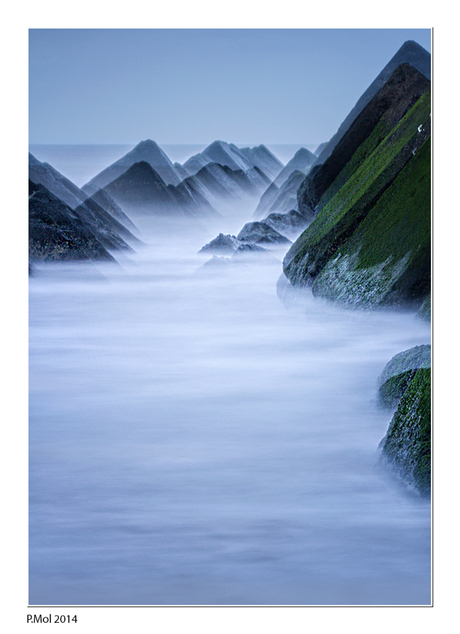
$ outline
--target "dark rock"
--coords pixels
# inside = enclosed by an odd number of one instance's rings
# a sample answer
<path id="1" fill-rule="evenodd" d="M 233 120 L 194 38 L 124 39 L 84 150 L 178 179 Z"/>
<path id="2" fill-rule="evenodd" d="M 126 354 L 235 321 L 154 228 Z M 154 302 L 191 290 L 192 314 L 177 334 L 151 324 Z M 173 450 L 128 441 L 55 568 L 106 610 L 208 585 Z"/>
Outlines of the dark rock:
<path id="1" fill-rule="evenodd" d="M 95 260 L 114 260 L 108 252 L 100 240 L 72 209 L 43 186 L 29 181 L 29 256 L 31 260 L 80 260 L 84 259 Z"/>
<path id="2" fill-rule="evenodd" d="M 199 191 L 195 190 L 187 184 L 181 183 L 176 187 L 172 185 L 167 185 L 149 163 L 142 161 L 133 165 L 124 173 L 106 186 L 104 190 L 118 203 L 124 207 L 131 213 L 155 216 L 160 215 L 191 217 L 217 214 L 208 202 L 201 195 Z"/>
<path id="3" fill-rule="evenodd" d="M 317 164 L 324 163 L 339 142 L 355 120 L 396 69 L 400 64 L 409 64 L 430 81 L 431 77 L 431 55 L 422 47 L 418 43 L 409 40 L 405 42 L 376 78 L 363 94 L 343 122 L 334 136 L 328 142 L 317 148 L 315 154 L 319 155 L 317 160 Z"/>
<path id="4" fill-rule="evenodd" d="M 114 216 L 106 209 L 110 209 L 122 219 L 124 215 L 121 210 L 114 207 L 115 203 L 107 196 L 99 198 L 104 202 L 104 207 L 100 205 L 97 199 L 90 198 L 78 187 L 49 164 L 38 161 L 33 155 L 29 153 L 29 177 L 31 182 L 42 185 L 66 205 L 70 207 L 107 249 L 131 249 L 125 240 L 134 243 L 138 241 L 119 219 Z"/>
<path id="5" fill-rule="evenodd" d="M 410 65 L 402 63 L 394 72 L 351 123 L 325 161 L 313 166 L 298 191 L 299 211 L 305 215 L 309 213 L 318 213 L 331 199 L 338 188 L 344 185 L 349 177 L 352 166 L 370 156 L 381 140 L 385 138 L 422 95 L 430 90 L 430 81 Z M 375 138 L 372 144 L 365 143 L 375 129 Z"/>
<path id="6" fill-rule="evenodd" d="M 304 179 L 316 157 L 310 151 L 301 147 L 265 191 L 262 195 L 255 211 L 253 217 L 257 219 L 261 219 L 269 213 L 274 211 L 281 212 L 285 212 L 297 208 L 297 189 Z"/>
<path id="7" fill-rule="evenodd" d="M 90 195 L 103 188 L 123 174 L 132 166 L 136 163 L 145 162 L 159 175 L 165 184 L 178 185 L 181 179 L 174 167 L 171 161 L 162 149 L 153 141 L 149 139 L 138 143 L 132 150 L 98 174 L 82 187 L 83 191 Z"/>
<path id="8" fill-rule="evenodd" d="M 215 163 L 229 168 L 234 171 L 242 170 L 243 172 L 247 172 L 257 166 L 240 150 L 234 144 L 230 144 L 222 141 L 215 141 L 201 152 L 191 157 L 183 164 L 183 168 L 191 175 L 195 174 L 201 169 L 209 163 Z"/>
<path id="9" fill-rule="evenodd" d="M 313 188 L 300 187 L 310 203 L 319 194 L 321 201 L 320 210 L 311 223 L 291 247 L 284 260 L 284 272 L 293 285 L 311 285 L 313 293 L 350 306 L 375 306 L 382 305 L 418 307 L 430 290 L 431 258 L 431 207 L 430 96 L 428 80 L 409 65 L 401 65 L 349 129 L 322 167 L 322 177 L 318 180 L 310 174 L 306 179 Z M 350 148 L 344 147 L 349 140 Z"/>
<path id="10" fill-rule="evenodd" d="M 299 171 L 293 171 L 284 183 L 280 187 L 275 198 L 268 209 L 268 213 L 276 212 L 280 212 L 284 213 L 292 209 L 298 209 L 297 193 L 299 187 L 304 180 L 305 174 Z M 302 215 L 312 221 L 313 217 L 310 213 L 306 217 L 304 213 Z"/>

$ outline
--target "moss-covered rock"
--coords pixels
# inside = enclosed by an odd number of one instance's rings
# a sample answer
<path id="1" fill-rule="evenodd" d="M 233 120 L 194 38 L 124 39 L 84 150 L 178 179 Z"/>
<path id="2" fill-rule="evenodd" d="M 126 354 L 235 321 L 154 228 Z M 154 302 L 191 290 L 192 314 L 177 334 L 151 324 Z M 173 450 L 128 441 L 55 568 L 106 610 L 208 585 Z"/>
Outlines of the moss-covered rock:
<path id="1" fill-rule="evenodd" d="M 414 377 L 419 368 L 431 368 L 431 345 L 427 344 L 413 347 L 394 356 L 391 360 L 385 367 L 378 379 L 378 385 L 379 401 L 382 406 L 389 407 L 395 407 L 398 403 L 403 395 L 409 384 Z"/>
<path id="2" fill-rule="evenodd" d="M 431 368 L 419 368 L 404 391 L 387 433 L 380 446 L 382 462 L 391 468 L 396 477 L 423 497 L 429 497 L 431 489 Z"/>
<path id="3" fill-rule="evenodd" d="M 422 96 L 382 140 L 380 128 L 385 126 L 378 124 L 340 173 L 330 187 L 331 193 L 326 204 L 288 252 L 284 261 L 284 272 L 293 285 L 311 285 L 315 294 L 346 304 L 356 306 L 401 305 L 411 304 L 418 307 L 430 291 L 431 267 L 431 202 L 430 97 L 428 92 Z"/>

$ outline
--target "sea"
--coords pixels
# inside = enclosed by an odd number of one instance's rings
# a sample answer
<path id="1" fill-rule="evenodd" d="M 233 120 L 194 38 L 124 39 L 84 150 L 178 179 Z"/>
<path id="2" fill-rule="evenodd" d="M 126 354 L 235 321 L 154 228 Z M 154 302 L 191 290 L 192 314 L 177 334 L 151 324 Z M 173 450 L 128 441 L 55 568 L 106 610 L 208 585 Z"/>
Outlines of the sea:
<path id="1" fill-rule="evenodd" d="M 429 605 L 431 601 L 431 503 L 402 487 L 379 463 L 379 446 L 394 412 L 378 407 L 377 379 L 388 361 L 402 350 L 430 342 L 431 327 L 407 310 L 348 310 L 314 297 L 308 289 L 292 289 L 282 274 L 283 245 L 261 259 L 213 259 L 199 250 L 218 233 L 236 233 L 255 211 L 242 206 L 212 225 L 191 222 L 184 225 L 135 220 L 140 241 L 112 263 L 39 263 L 29 282 L 29 332 L 30 550 L 29 601 L 31 605 L 198 605 L 311 606 Z M 39 160 L 47 161 L 80 186 L 131 148 L 124 146 L 44 146 L 30 149 Z M 178 146 L 174 149 L 163 147 L 173 161 L 186 159 L 202 147 Z"/>

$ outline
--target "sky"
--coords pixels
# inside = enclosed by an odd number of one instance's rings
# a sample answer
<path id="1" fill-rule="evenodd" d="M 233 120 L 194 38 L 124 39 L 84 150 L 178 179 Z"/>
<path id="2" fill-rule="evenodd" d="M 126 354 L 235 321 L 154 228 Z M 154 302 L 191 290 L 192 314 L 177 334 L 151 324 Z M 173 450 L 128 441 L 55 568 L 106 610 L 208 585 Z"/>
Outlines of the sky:
<path id="1" fill-rule="evenodd" d="M 29 29 L 29 144 L 134 144 L 149 137 L 160 144 L 207 144 L 218 139 L 238 144 L 295 144 L 316 145 L 330 138 L 364 91 L 404 42 L 410 38 L 431 52 L 431 29 Z"/>

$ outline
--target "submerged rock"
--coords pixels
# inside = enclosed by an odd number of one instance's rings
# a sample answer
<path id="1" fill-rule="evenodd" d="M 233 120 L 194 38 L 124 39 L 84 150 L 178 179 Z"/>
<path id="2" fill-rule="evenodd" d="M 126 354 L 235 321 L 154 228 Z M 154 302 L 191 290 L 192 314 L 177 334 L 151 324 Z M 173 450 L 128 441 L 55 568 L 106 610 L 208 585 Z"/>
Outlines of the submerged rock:
<path id="1" fill-rule="evenodd" d="M 382 463 L 391 469 L 394 474 L 403 484 L 416 492 L 423 497 L 429 497 L 431 490 L 431 368 L 419 368 L 415 373 L 407 385 L 402 395 L 397 409 L 389 426 L 388 432 L 380 444 Z"/>
<path id="2" fill-rule="evenodd" d="M 200 249 L 199 253 L 203 253 L 208 251 L 212 252 L 214 251 L 219 252 L 234 253 L 241 244 L 240 240 L 234 236 L 229 234 L 225 235 L 221 232 L 217 237 L 212 240 Z"/>
<path id="3" fill-rule="evenodd" d="M 398 403 L 419 368 L 431 368 L 431 345 L 427 344 L 413 347 L 394 356 L 384 369 L 378 380 L 379 396 L 379 400 L 382 405 L 388 407 L 395 407 Z"/>

